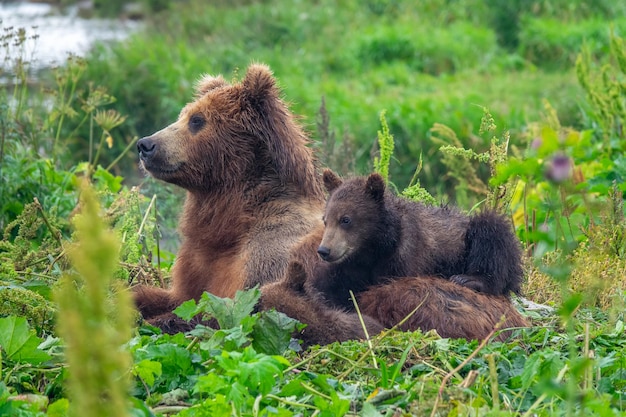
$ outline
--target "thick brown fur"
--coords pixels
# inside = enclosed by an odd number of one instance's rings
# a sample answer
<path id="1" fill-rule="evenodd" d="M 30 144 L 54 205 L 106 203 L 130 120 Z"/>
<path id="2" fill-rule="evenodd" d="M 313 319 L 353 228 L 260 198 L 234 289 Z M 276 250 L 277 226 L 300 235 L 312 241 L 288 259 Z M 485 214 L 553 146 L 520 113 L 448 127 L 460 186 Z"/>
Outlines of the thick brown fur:
<path id="1" fill-rule="evenodd" d="M 343 181 L 327 169 L 324 173 L 324 182 L 330 194 L 324 214 L 325 229 L 317 251 L 326 263 L 314 262 L 307 270 L 310 277 L 310 284 L 323 294 L 332 305 L 350 308 L 349 290 L 358 293 L 388 277 L 438 276 L 487 294 L 508 295 L 512 292 L 519 292 L 523 275 L 520 244 L 508 220 L 495 212 L 487 211 L 469 216 L 452 207 L 432 207 L 397 196 L 388 191 L 381 176 L 377 174 Z"/>
<path id="2" fill-rule="evenodd" d="M 283 280 L 265 285 L 261 289 L 261 296 L 257 307 L 261 310 L 275 309 L 307 325 L 304 329 L 292 336 L 302 340 L 305 347 L 316 344 L 323 345 L 338 341 L 366 338 L 363 327 L 357 314 L 352 312 L 347 312 L 324 305 L 323 301 L 317 298 L 315 294 L 307 293 L 305 289 L 306 273 L 303 266 L 296 262 L 290 264 L 286 277 Z M 369 335 L 374 335 L 383 330 L 382 324 L 368 316 L 364 315 L 363 320 Z"/>
<path id="3" fill-rule="evenodd" d="M 500 329 L 527 327 L 528 323 L 514 307 L 509 297 L 485 294 L 438 277 L 428 276 L 393 278 L 378 277 L 373 285 L 362 285 L 357 279 L 371 276 L 364 272 L 349 280 L 354 284 L 353 289 L 361 312 L 368 322 L 369 336 L 375 335 L 376 326 L 371 323 L 378 323 L 386 328 L 392 328 L 407 317 L 400 330 L 436 330 L 441 337 L 473 339 L 484 339 L 500 321 L 504 315 L 505 320 Z M 284 280 L 261 288 L 263 309 L 274 308 L 308 325 L 304 333 L 296 336 L 304 339 L 306 345 L 318 343 L 322 344 L 349 339 L 363 338 L 356 323 L 352 300 L 344 304 L 336 301 L 333 293 L 323 291 L 336 291 L 336 287 L 319 285 L 323 281 L 331 282 L 345 278 L 329 264 L 314 255 L 324 235 L 324 227 L 316 229 L 303 239 L 294 254 L 293 261 Z M 504 340 L 510 336 L 510 332 L 498 332 L 497 340 Z M 409 316 L 416 307 L 420 307 L 413 315 Z"/>
<path id="4" fill-rule="evenodd" d="M 145 319 L 154 318 L 154 324 L 169 323 L 168 318 L 156 317 L 169 312 L 183 301 L 199 298 L 204 290 L 222 297 L 232 297 L 237 290 L 274 281 L 285 275 L 291 250 L 301 237 L 320 225 L 325 199 L 322 186 L 306 136 L 283 101 L 270 70 L 262 65 L 254 64 L 249 67 L 243 81 L 231 85 L 221 77 L 205 77 L 197 85 L 195 100 L 183 108 L 176 122 L 137 143 L 142 167 L 155 178 L 178 185 L 188 191 L 179 226 L 182 242 L 172 273 L 172 285 L 169 290 L 139 285 L 134 288 L 135 303 Z"/>
<path id="5" fill-rule="evenodd" d="M 500 329 L 528 327 L 528 323 L 515 308 L 508 297 L 483 294 L 451 282 L 435 277 L 417 277 L 392 280 L 379 286 L 372 287 L 358 295 L 357 299 L 362 313 L 376 319 L 387 329 L 399 324 L 403 319 L 408 318 L 399 328 L 403 330 L 436 330 L 439 335 L 445 338 L 485 339 L 504 316 L 504 321 Z M 498 332 L 496 339 L 503 341 L 510 337 L 510 331 Z M 414 314 L 410 315 L 415 308 Z"/>

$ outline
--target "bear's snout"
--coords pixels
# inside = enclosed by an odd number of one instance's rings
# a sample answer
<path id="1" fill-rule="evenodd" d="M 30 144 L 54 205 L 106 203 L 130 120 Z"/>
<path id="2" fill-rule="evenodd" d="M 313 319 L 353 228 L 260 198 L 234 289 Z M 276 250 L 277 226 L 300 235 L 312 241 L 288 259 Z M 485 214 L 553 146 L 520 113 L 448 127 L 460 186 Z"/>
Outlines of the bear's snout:
<path id="1" fill-rule="evenodd" d="M 144 137 L 137 142 L 137 148 L 139 155 L 141 159 L 148 159 L 154 155 L 157 149 L 157 145 L 155 141 L 150 137 Z"/>
<path id="2" fill-rule="evenodd" d="M 325 246 L 319 246 L 317 250 L 317 251 L 319 255 L 323 260 L 327 260 L 330 255 L 331 249 Z"/>

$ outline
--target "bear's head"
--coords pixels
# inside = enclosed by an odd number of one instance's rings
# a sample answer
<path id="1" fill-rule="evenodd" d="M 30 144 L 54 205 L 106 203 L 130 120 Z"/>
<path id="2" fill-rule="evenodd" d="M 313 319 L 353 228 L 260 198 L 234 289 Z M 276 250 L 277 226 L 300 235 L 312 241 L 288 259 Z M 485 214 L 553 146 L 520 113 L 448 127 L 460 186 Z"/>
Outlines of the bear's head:
<path id="1" fill-rule="evenodd" d="M 262 182 L 269 186 L 291 184 L 304 188 L 309 187 L 310 178 L 315 176 L 312 155 L 307 145 L 308 140 L 280 97 L 280 92 L 269 68 L 260 64 L 253 64 L 248 69 L 242 81 L 230 84 L 220 76 L 216 77 L 206 76 L 197 84 L 195 100 L 183 108 L 176 122 L 150 136 L 142 138 L 137 144 L 141 165 L 154 177 L 180 186 L 190 191 L 209 192 L 242 185 L 253 181 Z"/>
<path id="2" fill-rule="evenodd" d="M 384 216 L 385 210 L 385 181 L 379 174 L 374 173 L 367 177 L 359 177 L 343 181 L 330 170 L 325 170 L 323 174 L 323 181 L 329 195 L 323 219 L 325 226 L 323 237 L 318 249 L 318 253 L 322 259 L 328 262 L 342 262 L 356 257 L 361 261 L 368 261 L 360 257 L 371 255 L 372 251 L 376 252 L 377 240 L 383 236 L 384 232 L 381 228 L 386 224 Z"/>

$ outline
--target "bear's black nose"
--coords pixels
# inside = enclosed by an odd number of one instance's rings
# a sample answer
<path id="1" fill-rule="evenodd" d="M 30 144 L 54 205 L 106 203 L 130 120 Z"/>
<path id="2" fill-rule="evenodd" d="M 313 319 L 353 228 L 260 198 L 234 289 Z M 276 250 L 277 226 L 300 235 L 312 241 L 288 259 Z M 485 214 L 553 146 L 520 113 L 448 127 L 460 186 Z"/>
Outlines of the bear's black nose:
<path id="1" fill-rule="evenodd" d="M 144 137 L 137 142 L 137 149 L 140 156 L 145 157 L 149 157 L 155 152 L 156 148 L 156 144 L 151 137 Z"/>
<path id="2" fill-rule="evenodd" d="M 330 248 L 328 248 L 324 246 L 319 246 L 317 251 L 320 257 L 324 260 L 326 260 L 330 254 Z"/>

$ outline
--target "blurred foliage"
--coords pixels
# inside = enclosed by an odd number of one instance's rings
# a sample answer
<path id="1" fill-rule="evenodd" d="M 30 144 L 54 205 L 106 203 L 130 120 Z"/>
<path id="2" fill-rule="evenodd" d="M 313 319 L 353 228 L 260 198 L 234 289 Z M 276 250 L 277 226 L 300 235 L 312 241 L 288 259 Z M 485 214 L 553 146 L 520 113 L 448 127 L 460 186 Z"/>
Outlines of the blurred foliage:
<path id="1" fill-rule="evenodd" d="M 267 62 L 276 74 L 295 113 L 304 115 L 312 131 L 324 96 L 329 131 L 334 131 L 337 153 L 349 148 L 350 163 L 332 163 L 334 168 L 354 165 L 358 173 L 371 170 L 370 152 L 376 141 L 376 115 L 386 108 L 390 132 L 395 136 L 397 163 L 391 168 L 390 177 L 397 183 L 409 183 L 421 154 L 426 162 L 420 173 L 421 184 L 433 194 L 447 194 L 447 199 L 455 201 L 454 182 L 441 179 L 447 170 L 431 140 L 431 127 L 438 122 L 454 129 L 463 148 L 474 148 L 472 133 L 485 105 L 498 120 L 506 120 L 511 145 L 520 145 L 525 124 L 539 116 L 542 99 L 549 97 L 561 120 L 581 126 L 581 108 L 575 98 L 580 92 L 571 64 L 584 41 L 592 45 L 593 57 L 600 60 L 608 47 L 610 22 L 619 30 L 626 15 L 619 2 L 605 2 L 591 9 L 586 2 L 560 2 L 558 7 L 547 1 L 518 1 L 504 2 L 481 0 L 427 0 L 416 7 L 413 2 L 387 0 L 343 3 L 290 1 L 214 3 L 187 0 L 178 7 L 150 15 L 146 30 L 119 44 L 98 47 L 88 58 L 90 62 L 85 80 L 99 79 L 118 100 L 112 106 L 129 118 L 118 130 L 124 139 L 114 144 L 119 150 L 132 137 L 150 134 L 174 121 L 181 107 L 193 97 L 193 83 L 203 72 L 239 77 L 251 61 Z M 123 159 L 119 173 L 132 180 L 136 172 L 132 158 Z M 313 139 L 324 140 L 324 132 L 312 132 Z M 501 33 L 504 29 L 517 32 L 510 35 Z M 458 201 L 470 207 L 475 201 Z M 484 171 L 480 180 L 486 181 L 488 173 Z M 508 21 L 520 22 L 518 28 Z"/>
<path id="2" fill-rule="evenodd" d="M 610 31 L 611 25 L 617 33 L 626 34 L 626 17 L 617 18 L 609 25 L 605 19 L 598 18 L 564 24 L 553 18 L 534 18 L 526 21 L 520 34 L 520 53 L 533 64 L 549 69 L 557 70 L 574 63 L 583 45 L 587 48 L 587 53 L 591 55 L 597 60 L 607 56 L 610 49 Z"/>
<path id="3" fill-rule="evenodd" d="M 68 397 L 70 401 L 69 416 L 81 416 L 89 409 L 89 415 L 94 417 L 129 416 L 128 390 L 130 385 L 129 370 L 131 363 L 131 354 L 121 347 L 130 339 L 132 323 L 135 315 L 130 295 L 120 282 L 113 279 L 113 273 L 117 268 L 120 243 L 116 235 L 102 219 L 101 208 L 94 191 L 85 180 L 81 193 L 81 213 L 75 216 L 76 238 L 67 249 L 73 268 L 64 274 L 56 290 L 54 299 L 58 306 L 57 334 L 65 341 L 65 354 L 69 371 L 67 382 Z"/>

